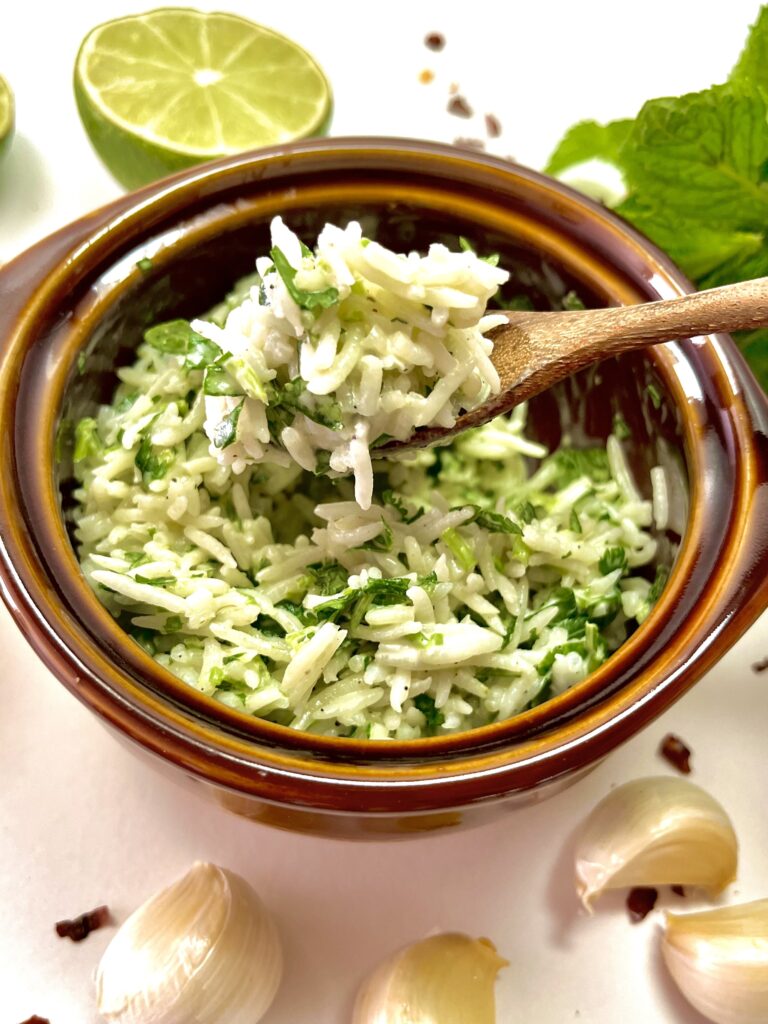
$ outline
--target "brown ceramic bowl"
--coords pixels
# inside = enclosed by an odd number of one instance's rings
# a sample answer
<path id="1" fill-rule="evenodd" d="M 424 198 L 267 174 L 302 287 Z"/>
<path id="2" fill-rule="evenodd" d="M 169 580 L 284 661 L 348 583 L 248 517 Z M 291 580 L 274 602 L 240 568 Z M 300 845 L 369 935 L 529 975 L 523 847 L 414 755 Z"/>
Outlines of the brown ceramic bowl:
<path id="1" fill-rule="evenodd" d="M 310 239 L 324 220 L 363 219 L 366 231 L 399 249 L 465 234 L 487 251 L 499 251 L 521 290 L 540 308 L 555 306 L 572 287 L 591 305 L 619 304 L 670 297 L 692 288 L 663 254 L 608 212 L 551 180 L 514 165 L 447 147 L 394 140 L 336 139 L 269 150 L 194 169 L 119 200 L 55 234 L 0 272 L 0 572 L 5 600 L 26 637 L 56 676 L 122 738 L 200 784 L 209 795 L 242 814 L 283 827 L 340 835 L 403 833 L 482 820 L 518 800 L 541 795 L 576 778 L 669 706 L 718 659 L 765 607 L 768 596 L 768 404 L 730 339 L 724 335 L 670 344 L 608 362 L 531 403 L 532 433 L 554 445 L 565 427 L 583 442 L 608 436 L 614 412 L 621 411 L 633 427 L 629 453 L 641 480 L 657 460 L 659 444 L 678 454 L 690 484 L 690 512 L 682 538 L 669 533 L 659 539 L 666 556 L 680 546 L 671 578 L 654 612 L 618 652 L 581 685 L 515 719 L 459 735 L 387 744 L 309 736 L 233 711 L 193 691 L 161 668 L 119 628 L 84 582 L 64 524 L 71 466 L 55 445 L 59 424 L 87 412 L 111 394 L 114 365 L 128 361 L 144 326 L 160 319 L 194 315 L 220 298 L 263 248 L 269 219 L 278 212 Z M 136 266 L 141 257 L 151 257 L 151 269 Z"/>

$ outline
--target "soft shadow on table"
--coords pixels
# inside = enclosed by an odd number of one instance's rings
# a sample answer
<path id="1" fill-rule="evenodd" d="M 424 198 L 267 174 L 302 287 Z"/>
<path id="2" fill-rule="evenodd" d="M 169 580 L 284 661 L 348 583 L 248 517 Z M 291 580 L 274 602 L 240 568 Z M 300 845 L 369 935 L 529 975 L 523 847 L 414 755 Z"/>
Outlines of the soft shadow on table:
<path id="1" fill-rule="evenodd" d="M 575 929 L 586 923 L 586 912 L 581 906 L 576 892 L 574 866 L 576 844 L 582 827 L 581 823 L 565 837 L 562 842 L 549 879 L 546 894 L 546 899 L 552 924 L 551 939 L 557 946 L 565 949 L 572 946 L 571 938 Z"/>
<path id="2" fill-rule="evenodd" d="M 44 160 L 34 145 L 25 135 L 17 133 L 5 158 L 0 165 L 0 200 L 2 204 L 3 229 L 10 236 L 25 229 L 28 225 L 49 202 L 52 191 L 52 182 L 45 168 Z M 9 260 L 15 253 L 3 253 L 2 257 Z"/>

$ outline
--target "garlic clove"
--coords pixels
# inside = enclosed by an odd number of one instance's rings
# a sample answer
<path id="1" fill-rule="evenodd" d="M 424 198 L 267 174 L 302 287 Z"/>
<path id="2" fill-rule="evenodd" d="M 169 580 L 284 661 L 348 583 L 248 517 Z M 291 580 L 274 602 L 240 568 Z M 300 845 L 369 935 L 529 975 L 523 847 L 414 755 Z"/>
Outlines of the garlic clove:
<path id="1" fill-rule="evenodd" d="M 684 915 L 666 914 L 666 929 L 662 942 L 663 959 L 685 998 L 708 1019 L 719 1024 L 764 1024 L 768 1019 L 768 898 L 754 902 Z"/>
<path id="2" fill-rule="evenodd" d="M 434 936 L 406 947 L 381 963 L 359 990 L 353 1013 L 353 1024 L 479 1024 L 496 1024 L 494 986 L 497 972 L 509 962 L 498 955 L 492 943 L 486 939 L 473 939 L 461 933 L 446 933 Z"/>
<path id="3" fill-rule="evenodd" d="M 253 889 L 238 875 L 209 863 L 196 862 L 186 875 L 148 900 L 125 921 L 103 955 L 96 978 L 98 1007 L 105 1020 L 129 1024 L 237 1024 L 256 1024 L 271 1005 L 282 975 L 282 952 L 275 924 Z"/>
<path id="4" fill-rule="evenodd" d="M 718 893 L 736 877 L 738 844 L 731 822 L 720 804 L 706 792 L 686 779 L 660 776 L 631 781 L 611 791 L 595 808 L 586 820 L 577 845 L 575 864 L 577 891 L 585 907 L 590 911 L 592 901 L 606 889 L 674 884 L 702 887 Z"/>

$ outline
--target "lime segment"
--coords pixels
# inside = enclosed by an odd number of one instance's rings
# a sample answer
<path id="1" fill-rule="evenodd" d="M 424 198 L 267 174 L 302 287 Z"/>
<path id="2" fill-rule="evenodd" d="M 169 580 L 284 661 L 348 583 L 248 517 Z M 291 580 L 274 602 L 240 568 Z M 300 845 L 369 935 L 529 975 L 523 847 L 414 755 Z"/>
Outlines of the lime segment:
<path id="1" fill-rule="evenodd" d="M 331 88 L 316 62 L 296 44 L 281 35 L 233 15 L 172 8 L 114 20 L 94 28 L 83 41 L 75 63 L 75 93 L 80 116 L 95 148 L 119 182 L 133 188 L 171 171 L 206 160 L 321 133 L 327 126 L 331 109 Z"/>
<path id="2" fill-rule="evenodd" d="M 0 76 L 0 159 L 9 148 L 14 130 L 14 124 L 15 116 L 13 95 L 5 79 Z"/>

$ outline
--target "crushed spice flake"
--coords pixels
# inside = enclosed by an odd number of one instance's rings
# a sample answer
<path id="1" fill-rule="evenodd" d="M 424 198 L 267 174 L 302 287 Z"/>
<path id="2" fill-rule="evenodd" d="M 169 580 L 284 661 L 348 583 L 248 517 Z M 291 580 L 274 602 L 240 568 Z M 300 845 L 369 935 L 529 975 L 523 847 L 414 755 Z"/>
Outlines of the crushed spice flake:
<path id="1" fill-rule="evenodd" d="M 110 914 L 107 906 L 103 905 L 70 920 L 63 920 L 56 923 L 55 927 L 57 935 L 61 938 L 69 938 L 74 942 L 79 942 L 85 939 L 92 932 L 110 923 Z"/>
<path id="2" fill-rule="evenodd" d="M 768 670 L 768 657 L 766 657 L 752 664 L 752 670 L 757 673 L 760 673 Z"/>
<path id="3" fill-rule="evenodd" d="M 419 81 L 423 84 L 427 84 L 431 83 L 434 79 L 434 72 L 429 69 L 423 69 L 419 75 Z"/>
<path id="4" fill-rule="evenodd" d="M 684 886 L 680 885 L 672 885 L 671 890 L 674 894 L 680 897 L 685 897 L 686 895 L 685 891 Z"/>
<path id="5" fill-rule="evenodd" d="M 502 131 L 501 123 L 495 115 L 491 114 L 485 114 L 485 122 L 487 134 L 491 138 L 497 138 L 501 135 Z"/>
<path id="6" fill-rule="evenodd" d="M 463 96 L 456 94 L 449 101 L 447 108 L 449 113 L 462 118 L 469 118 L 473 116 L 473 111 L 467 101 Z"/>
<path id="7" fill-rule="evenodd" d="M 34 1015 L 21 1023 L 23 1024 L 50 1024 L 50 1022 L 47 1018 L 43 1018 L 37 1015 Z"/>
<path id="8" fill-rule="evenodd" d="M 631 889 L 627 897 L 626 903 L 630 918 L 633 923 L 638 923 L 644 919 L 654 908 L 658 897 L 658 892 L 655 888 L 645 887 L 636 887 Z"/>
<path id="9" fill-rule="evenodd" d="M 691 751 L 680 738 L 670 733 L 663 740 L 659 748 L 659 754 L 681 773 L 686 775 L 691 773 L 691 766 L 690 761 L 691 755 Z"/>
<path id="10" fill-rule="evenodd" d="M 444 48 L 446 41 L 444 36 L 441 33 L 435 32 L 427 34 L 424 40 L 425 46 L 431 50 L 436 51 L 440 51 Z"/>
<path id="11" fill-rule="evenodd" d="M 453 139 L 453 145 L 476 150 L 485 150 L 485 144 L 483 140 L 479 139 L 460 137 Z"/>

